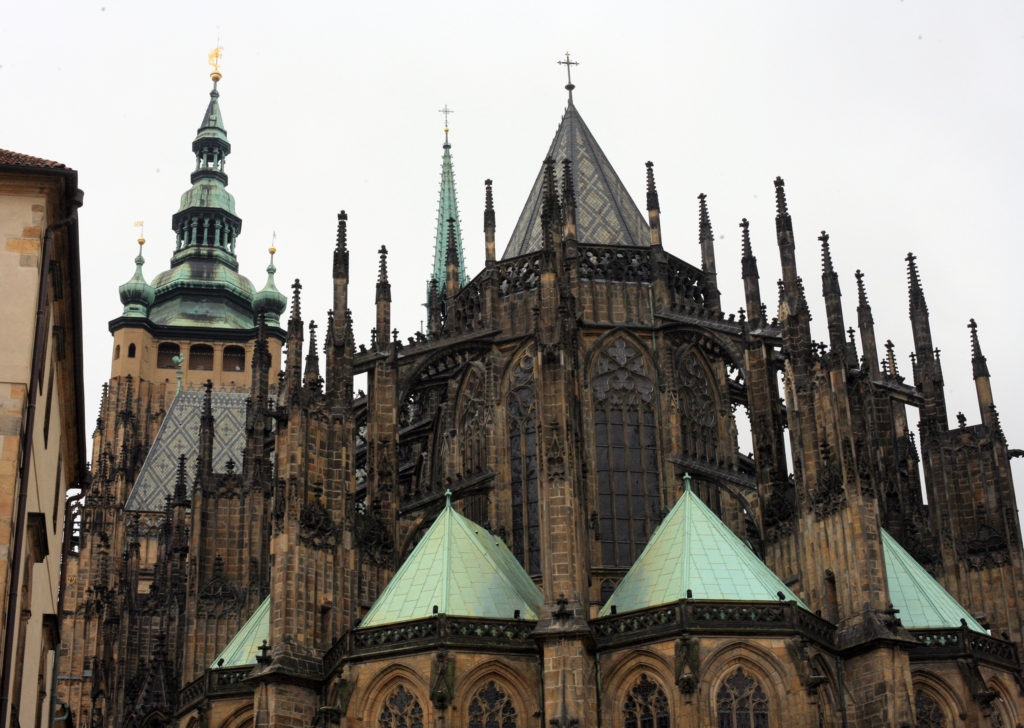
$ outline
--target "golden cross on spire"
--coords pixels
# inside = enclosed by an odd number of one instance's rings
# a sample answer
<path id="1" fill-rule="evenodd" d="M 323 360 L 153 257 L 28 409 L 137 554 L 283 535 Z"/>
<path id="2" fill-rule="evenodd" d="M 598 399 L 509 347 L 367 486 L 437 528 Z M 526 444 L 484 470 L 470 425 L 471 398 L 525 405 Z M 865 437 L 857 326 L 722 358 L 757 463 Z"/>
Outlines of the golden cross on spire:
<path id="1" fill-rule="evenodd" d="M 579 66 L 579 62 L 571 60 L 569 51 L 565 52 L 565 60 L 556 62 L 560 65 L 566 66 L 568 83 L 565 87 L 569 93 L 569 99 L 572 103 L 572 92 L 575 87 L 571 80 L 571 66 Z"/>
<path id="2" fill-rule="evenodd" d="M 454 113 L 454 110 L 450 109 L 446 103 L 443 108 L 438 110 L 438 112 L 444 114 L 445 124 L 444 128 L 445 136 L 445 144 L 448 145 L 448 135 L 449 129 L 448 118 L 450 114 Z"/>
<path id="3" fill-rule="evenodd" d="M 138 242 L 140 246 L 145 243 L 144 232 L 144 223 L 142 220 L 133 222 L 133 226 L 140 228 Z"/>

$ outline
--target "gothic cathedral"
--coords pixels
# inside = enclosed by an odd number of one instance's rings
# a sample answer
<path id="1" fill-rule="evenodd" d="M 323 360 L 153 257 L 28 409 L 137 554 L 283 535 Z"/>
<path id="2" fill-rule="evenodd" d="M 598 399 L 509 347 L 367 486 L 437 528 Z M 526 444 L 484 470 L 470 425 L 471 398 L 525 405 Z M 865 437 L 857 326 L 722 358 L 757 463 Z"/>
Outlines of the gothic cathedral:
<path id="1" fill-rule="evenodd" d="M 969 328 L 981 423 L 948 426 L 941 365 L 914 256 L 906 256 L 914 350 L 911 382 L 899 374 L 891 346 L 880 353 L 864 276 L 857 271 L 857 327 L 847 329 L 826 233 L 819 238 L 828 342 L 814 341 L 783 179 L 775 179 L 775 236 L 782 267 L 776 316 L 763 301 L 753 243 L 758 223 L 741 222 L 745 307 L 738 316 L 723 314 L 708 199 L 699 196 L 699 262 L 682 261 L 662 239 L 653 165 L 647 162 L 646 216 L 639 211 L 570 98 L 505 251 L 497 256 L 491 181 L 486 182 L 483 221 L 486 263 L 474 276 L 467 272 L 446 129 L 435 255 L 426 290 L 429 325 L 403 342 L 392 329 L 387 250 L 381 247 L 371 341 L 355 342 L 347 292 L 350 272 L 345 212 L 339 214 L 333 261 L 333 308 L 321 330 L 302 320 L 298 280 L 290 300 L 275 288 L 273 254 L 262 290 L 237 272 L 241 228 L 225 169 L 231 147 L 221 118 L 217 74 L 195 142 L 195 170 L 171 224 L 176 238 L 168 269 L 146 283 L 141 247 L 134 276 L 119 289 L 124 313 L 111 321 L 112 363 L 93 437 L 92 479 L 81 507 L 63 617 L 58 696 L 69 724 L 84 728 L 548 728 L 822 728 L 1019 726 L 1024 719 L 1019 647 L 1024 639 L 1024 557 L 1009 460 L 975 323 Z M 908 428 L 908 406 L 920 411 L 919 437 Z"/>

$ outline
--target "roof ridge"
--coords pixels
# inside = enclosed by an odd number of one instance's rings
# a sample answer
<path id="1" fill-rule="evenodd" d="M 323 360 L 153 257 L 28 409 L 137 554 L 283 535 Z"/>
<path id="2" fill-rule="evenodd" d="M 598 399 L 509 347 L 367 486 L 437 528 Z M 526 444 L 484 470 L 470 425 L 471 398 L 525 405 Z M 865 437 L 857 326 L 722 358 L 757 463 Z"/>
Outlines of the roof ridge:
<path id="1" fill-rule="evenodd" d="M 478 528 L 489 534 L 483 527 L 476 524 L 453 509 L 449 507 L 455 517 L 457 522 L 467 533 L 473 543 L 486 560 L 494 567 L 495 571 L 509 587 L 528 604 L 527 595 L 523 594 L 518 584 L 510 578 L 506 570 L 508 565 L 497 561 L 489 549 L 485 547 L 482 535 L 473 529 Z"/>
<path id="2" fill-rule="evenodd" d="M 881 528 L 881 538 L 887 581 L 890 593 L 890 601 L 903 613 L 907 620 L 906 627 L 911 628 L 959 627 L 961 619 L 972 630 L 987 634 L 988 632 L 955 597 L 951 594 L 886 530 Z M 915 597 L 923 602 L 923 606 L 935 613 L 938 619 L 948 624 L 926 624 L 914 625 L 909 623 L 913 618 L 910 604 L 903 600 L 909 596 L 903 588 L 908 582 L 913 588 Z M 903 579 L 891 573 L 898 566 L 903 573 Z M 919 616 L 928 619 L 927 614 Z"/>

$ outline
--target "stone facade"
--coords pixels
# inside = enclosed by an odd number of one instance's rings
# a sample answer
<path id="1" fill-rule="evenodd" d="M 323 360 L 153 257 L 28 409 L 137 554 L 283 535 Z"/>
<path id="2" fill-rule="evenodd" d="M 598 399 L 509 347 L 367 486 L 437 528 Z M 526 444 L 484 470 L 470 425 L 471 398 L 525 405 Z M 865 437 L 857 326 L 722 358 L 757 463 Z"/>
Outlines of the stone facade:
<path id="1" fill-rule="evenodd" d="M 249 396 L 243 462 L 214 473 L 212 390 L 228 383 L 211 380 L 200 420 L 195 472 L 183 465 L 163 513 L 121 511 L 170 396 L 170 379 L 154 368 L 129 377 L 115 358 L 95 441 L 93 484 L 83 513 L 81 549 L 69 567 L 77 575 L 65 622 L 74 636 L 61 689 L 79 724 L 104 725 L 414 727 L 639 726 L 1015 726 L 1020 722 L 1022 551 L 1008 458 L 976 332 L 972 340 L 982 424 L 949 429 L 921 282 L 912 256 L 908 260 L 915 359 L 912 385 L 898 374 L 891 350 L 879 358 L 864 280 L 857 272 L 859 345 L 845 324 L 826 234 L 820 238 L 829 342 L 815 342 L 782 179 L 776 180 L 776 241 L 783 267 L 777 318 L 762 303 L 749 223 L 742 222 L 746 308 L 738 318 L 722 314 L 708 200 L 698 201 L 700 264 L 687 263 L 668 252 L 660 236 L 658 195 L 649 163 L 646 222 L 624 190 L 571 102 L 552 147 L 570 156 L 545 162 L 509 250 L 497 260 L 490 184 L 484 210 L 486 264 L 463 286 L 453 220 L 448 232 L 445 281 L 431 281 L 428 330 L 401 341 L 393 330 L 386 249 L 380 250 L 374 331 L 368 346 L 354 342 L 347 290 L 350 277 L 345 213 L 340 214 L 333 263 L 334 306 L 318 344 L 316 325 L 302 320 L 299 282 L 295 282 L 282 362 L 270 328 L 258 324 L 246 345 Z M 440 511 L 448 491 L 455 509 L 501 538 L 542 591 L 543 607 L 537 621 L 439 613 L 396 624 L 361 628 L 360 621 Z M 687 472 L 697 495 L 804 601 L 745 601 L 707 594 L 617 614 L 611 595 L 683 490 Z M 885 528 L 973 614 L 985 615 L 993 635 L 963 624 L 919 624 L 895 607 L 882 546 Z M 218 655 L 269 593 L 269 625 L 252 662 L 217 664 Z M 753 454 L 739 451 L 737 407 L 749 411 Z M 921 443 L 907 430 L 907 406 L 921 409 Z M 924 505 L 918 464 L 922 456 L 930 506 Z M 352 378 L 364 374 L 369 392 L 355 394 Z M 181 331 L 179 347 L 207 340 Z"/>
<path id="2" fill-rule="evenodd" d="M 57 653 L 61 637 L 58 619 L 65 585 L 62 545 L 65 541 L 65 501 L 69 488 L 79 488 L 87 474 L 84 429 L 81 317 L 77 212 L 82 200 L 75 171 L 57 163 L 0 150 L 0 285 L 5 293 L 0 302 L 0 330 L 4 343 L 0 356 L 0 595 L 0 645 L 3 649 L 0 665 L 0 726 L 48 726 L 53 716 Z"/>

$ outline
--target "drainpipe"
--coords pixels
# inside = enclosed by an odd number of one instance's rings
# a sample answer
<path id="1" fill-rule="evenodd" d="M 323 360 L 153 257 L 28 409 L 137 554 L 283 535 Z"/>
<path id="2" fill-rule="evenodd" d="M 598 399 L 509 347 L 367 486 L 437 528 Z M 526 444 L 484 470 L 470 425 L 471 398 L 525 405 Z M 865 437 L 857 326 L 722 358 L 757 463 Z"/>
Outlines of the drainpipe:
<path id="1" fill-rule="evenodd" d="M 53 244 L 53 235 L 56 229 L 74 224 L 77 220 L 77 208 L 81 206 L 83 198 L 82 190 L 77 190 L 68 217 L 50 224 L 45 230 L 40 261 L 40 276 L 28 397 L 24 419 L 25 431 L 18 477 L 18 493 L 17 508 L 14 523 L 14 541 L 11 554 L 4 635 L 3 655 L 0 661 L 0 728 L 7 726 L 9 711 L 13 654 L 18 617 L 16 608 L 21 575 L 21 563 L 23 559 L 26 515 L 27 511 L 27 483 L 30 471 L 37 395 L 39 386 L 39 371 L 45 352 L 45 335 L 46 311 L 49 295 L 49 273 Z"/>

